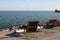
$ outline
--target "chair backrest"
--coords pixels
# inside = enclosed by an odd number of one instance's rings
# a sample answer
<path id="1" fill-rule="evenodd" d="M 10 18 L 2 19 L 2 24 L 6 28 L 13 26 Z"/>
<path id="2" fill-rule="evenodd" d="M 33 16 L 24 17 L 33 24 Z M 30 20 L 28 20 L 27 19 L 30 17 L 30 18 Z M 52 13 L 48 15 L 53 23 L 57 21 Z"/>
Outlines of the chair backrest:
<path id="1" fill-rule="evenodd" d="M 32 26 L 37 26 L 39 22 L 40 21 L 31 21 L 27 23 L 29 24 L 27 25 Z"/>
<path id="2" fill-rule="evenodd" d="M 29 21 L 28 24 L 28 28 L 25 30 L 28 32 L 35 32 L 37 28 L 38 22 L 39 21 Z"/>
<path id="3" fill-rule="evenodd" d="M 54 23 L 58 20 L 55 19 L 53 19 L 48 21 L 51 23 Z"/>

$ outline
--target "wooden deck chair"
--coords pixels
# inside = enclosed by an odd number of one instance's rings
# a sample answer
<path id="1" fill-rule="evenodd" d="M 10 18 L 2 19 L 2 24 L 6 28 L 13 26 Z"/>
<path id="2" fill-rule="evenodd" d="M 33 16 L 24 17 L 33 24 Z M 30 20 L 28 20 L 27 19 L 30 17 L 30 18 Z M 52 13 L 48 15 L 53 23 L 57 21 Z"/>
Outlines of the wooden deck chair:
<path id="1" fill-rule="evenodd" d="M 37 26 L 39 22 L 40 21 L 29 21 L 28 24 L 28 26 L 26 30 L 28 32 L 35 32 L 37 30 Z"/>

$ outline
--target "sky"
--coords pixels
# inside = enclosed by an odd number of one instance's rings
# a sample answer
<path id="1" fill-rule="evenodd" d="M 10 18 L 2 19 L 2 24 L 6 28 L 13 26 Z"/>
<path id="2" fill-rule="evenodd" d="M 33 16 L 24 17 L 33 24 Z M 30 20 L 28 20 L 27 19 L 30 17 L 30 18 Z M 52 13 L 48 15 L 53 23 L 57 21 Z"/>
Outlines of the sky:
<path id="1" fill-rule="evenodd" d="M 51 11 L 56 9 L 60 9 L 60 0 L 0 0 L 0 11 Z"/>

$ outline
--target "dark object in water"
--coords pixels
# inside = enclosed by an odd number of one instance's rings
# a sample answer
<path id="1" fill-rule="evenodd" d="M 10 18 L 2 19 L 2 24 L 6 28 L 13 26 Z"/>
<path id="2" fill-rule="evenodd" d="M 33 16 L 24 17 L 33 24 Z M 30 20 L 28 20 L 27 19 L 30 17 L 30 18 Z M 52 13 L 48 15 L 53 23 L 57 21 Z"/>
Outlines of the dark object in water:
<path id="1" fill-rule="evenodd" d="M 26 30 L 28 32 L 35 32 L 37 30 L 37 26 L 39 22 L 40 21 L 29 21 L 28 24 L 28 26 Z"/>
<path id="2" fill-rule="evenodd" d="M 60 10 L 55 9 L 55 12 L 60 12 Z"/>

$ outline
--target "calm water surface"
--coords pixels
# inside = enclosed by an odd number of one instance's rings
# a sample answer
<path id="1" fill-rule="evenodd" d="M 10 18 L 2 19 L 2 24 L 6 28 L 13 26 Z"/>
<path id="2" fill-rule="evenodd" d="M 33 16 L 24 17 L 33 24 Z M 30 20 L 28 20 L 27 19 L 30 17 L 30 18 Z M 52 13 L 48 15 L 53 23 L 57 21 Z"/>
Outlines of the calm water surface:
<path id="1" fill-rule="evenodd" d="M 55 19 L 60 20 L 60 13 L 56 13 L 53 11 L 0 11 L 0 29 L 7 28 L 7 27 L 11 27 L 11 25 L 18 25 L 27 23 L 29 21 L 36 21 L 36 20 L 40 22 L 41 24 L 46 22 L 50 19 Z"/>

